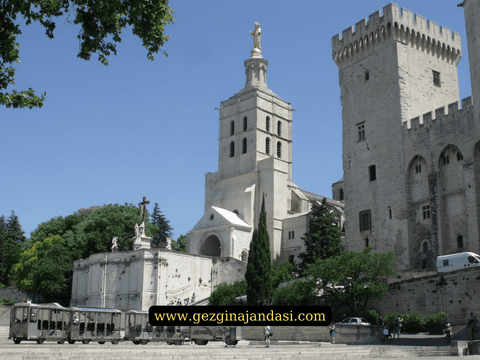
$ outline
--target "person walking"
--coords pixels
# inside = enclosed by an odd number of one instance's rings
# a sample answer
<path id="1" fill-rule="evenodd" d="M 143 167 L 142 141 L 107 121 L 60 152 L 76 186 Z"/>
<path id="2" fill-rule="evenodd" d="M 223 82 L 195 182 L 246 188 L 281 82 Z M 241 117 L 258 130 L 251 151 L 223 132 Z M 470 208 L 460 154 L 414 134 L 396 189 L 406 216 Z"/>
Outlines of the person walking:
<path id="1" fill-rule="evenodd" d="M 270 336 L 274 335 L 273 334 L 272 331 L 271 326 L 265 326 L 264 328 L 265 346 L 265 347 L 269 347 L 270 345 Z"/>
<path id="2" fill-rule="evenodd" d="M 334 322 L 332 322 L 329 327 L 330 331 L 329 331 L 331 338 L 331 343 L 334 344 L 335 344 L 335 326 Z"/>
<path id="3" fill-rule="evenodd" d="M 402 327 L 403 320 L 399 315 L 395 321 L 395 327 L 394 334 L 393 338 L 395 338 L 395 333 L 399 339 L 400 336 L 400 332 Z"/>
<path id="4" fill-rule="evenodd" d="M 471 340 L 474 340 L 476 331 L 478 326 L 478 320 L 476 316 L 472 313 L 469 315 L 471 315 L 467 325 L 471 330 Z"/>

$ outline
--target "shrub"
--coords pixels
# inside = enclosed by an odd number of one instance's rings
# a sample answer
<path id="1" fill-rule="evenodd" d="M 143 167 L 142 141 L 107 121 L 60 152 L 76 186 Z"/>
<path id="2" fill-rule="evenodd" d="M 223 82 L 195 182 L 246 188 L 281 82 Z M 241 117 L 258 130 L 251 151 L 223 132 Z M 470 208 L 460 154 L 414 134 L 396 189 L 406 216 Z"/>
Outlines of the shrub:
<path id="1" fill-rule="evenodd" d="M 416 313 L 409 313 L 401 315 L 404 321 L 403 324 L 402 330 L 403 332 L 412 333 L 416 333 L 420 332 L 424 330 L 424 317 L 421 315 L 415 312 Z"/>
<path id="2" fill-rule="evenodd" d="M 424 320 L 425 322 L 425 327 L 428 332 L 432 334 L 442 334 L 444 325 L 447 323 L 448 319 L 448 314 L 444 312 L 441 312 L 427 316 Z"/>
<path id="3" fill-rule="evenodd" d="M 378 325 L 378 319 L 380 315 L 376 310 L 370 309 L 372 310 L 367 310 L 365 317 L 371 325 Z"/>
<path id="4" fill-rule="evenodd" d="M 4 306 L 13 305 L 15 303 L 15 299 L 9 298 L 0 298 L 0 306 Z"/>

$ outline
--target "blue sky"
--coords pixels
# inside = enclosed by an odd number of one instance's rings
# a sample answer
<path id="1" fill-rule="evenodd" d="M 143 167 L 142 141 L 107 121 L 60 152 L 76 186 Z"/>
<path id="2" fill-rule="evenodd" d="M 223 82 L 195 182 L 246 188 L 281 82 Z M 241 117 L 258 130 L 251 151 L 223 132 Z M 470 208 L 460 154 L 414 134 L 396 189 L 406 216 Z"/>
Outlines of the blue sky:
<path id="1" fill-rule="evenodd" d="M 173 227 L 175 238 L 190 231 L 204 213 L 204 184 L 206 172 L 217 172 L 218 165 L 218 105 L 243 88 L 245 83 L 244 60 L 248 59 L 253 44 L 249 30 L 253 30 L 255 21 L 261 21 L 263 57 L 269 62 L 267 86 L 296 109 L 293 115 L 293 181 L 304 190 L 331 197 L 331 184 L 342 177 L 342 126 L 338 70 L 331 57 L 331 40 L 333 36 L 385 6 L 388 2 L 372 0 L 325 1 L 287 0 L 255 1 L 171 0 L 176 22 L 165 31 L 171 38 L 164 48 L 170 57 L 158 54 L 153 62 L 146 58 L 147 51 L 128 28 L 123 32 L 122 41 L 117 47 L 118 55 L 110 57 L 108 68 L 101 64 L 94 54 L 89 62 L 77 58 L 79 27 L 68 23 L 66 18 L 58 19 L 54 39 L 49 39 L 40 24 L 22 25 L 22 34 L 19 38 L 21 63 L 16 65 L 16 83 L 7 91 L 34 88 L 38 94 L 48 92 L 42 109 L 8 109 L 0 106 L 0 151 L 1 157 L 0 186 L 0 215 L 9 216 L 14 209 L 27 237 L 39 224 L 57 216 L 67 216 L 81 208 L 112 203 L 139 203 L 145 195 L 152 203 L 147 207 L 151 213 L 156 202 Z M 398 4 L 458 33 L 462 36 L 463 56 L 458 67 L 461 99 L 471 94 L 463 9 L 456 6 L 460 1 L 407 0 Z"/>

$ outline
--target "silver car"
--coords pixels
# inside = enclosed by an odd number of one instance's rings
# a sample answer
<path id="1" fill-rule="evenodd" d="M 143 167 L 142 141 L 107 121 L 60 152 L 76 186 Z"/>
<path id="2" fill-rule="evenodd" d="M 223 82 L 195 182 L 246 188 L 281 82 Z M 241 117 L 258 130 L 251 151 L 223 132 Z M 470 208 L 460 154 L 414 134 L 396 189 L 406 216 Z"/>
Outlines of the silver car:
<path id="1" fill-rule="evenodd" d="M 357 317 L 349 317 L 336 324 L 345 325 L 361 325 L 368 326 L 371 324 L 366 320 L 368 319 Z"/>

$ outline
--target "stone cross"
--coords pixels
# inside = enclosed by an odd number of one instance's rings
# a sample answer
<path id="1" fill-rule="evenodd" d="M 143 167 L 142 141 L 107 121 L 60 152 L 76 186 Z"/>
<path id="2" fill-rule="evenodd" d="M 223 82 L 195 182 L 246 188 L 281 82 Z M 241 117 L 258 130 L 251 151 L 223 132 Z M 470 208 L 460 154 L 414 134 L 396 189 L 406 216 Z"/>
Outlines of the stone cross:
<path id="1" fill-rule="evenodd" d="M 147 201 L 145 195 L 143 198 L 143 202 L 139 203 L 138 205 L 140 206 L 141 210 L 142 220 L 142 224 L 145 221 L 146 205 L 150 203 L 150 201 Z"/>

